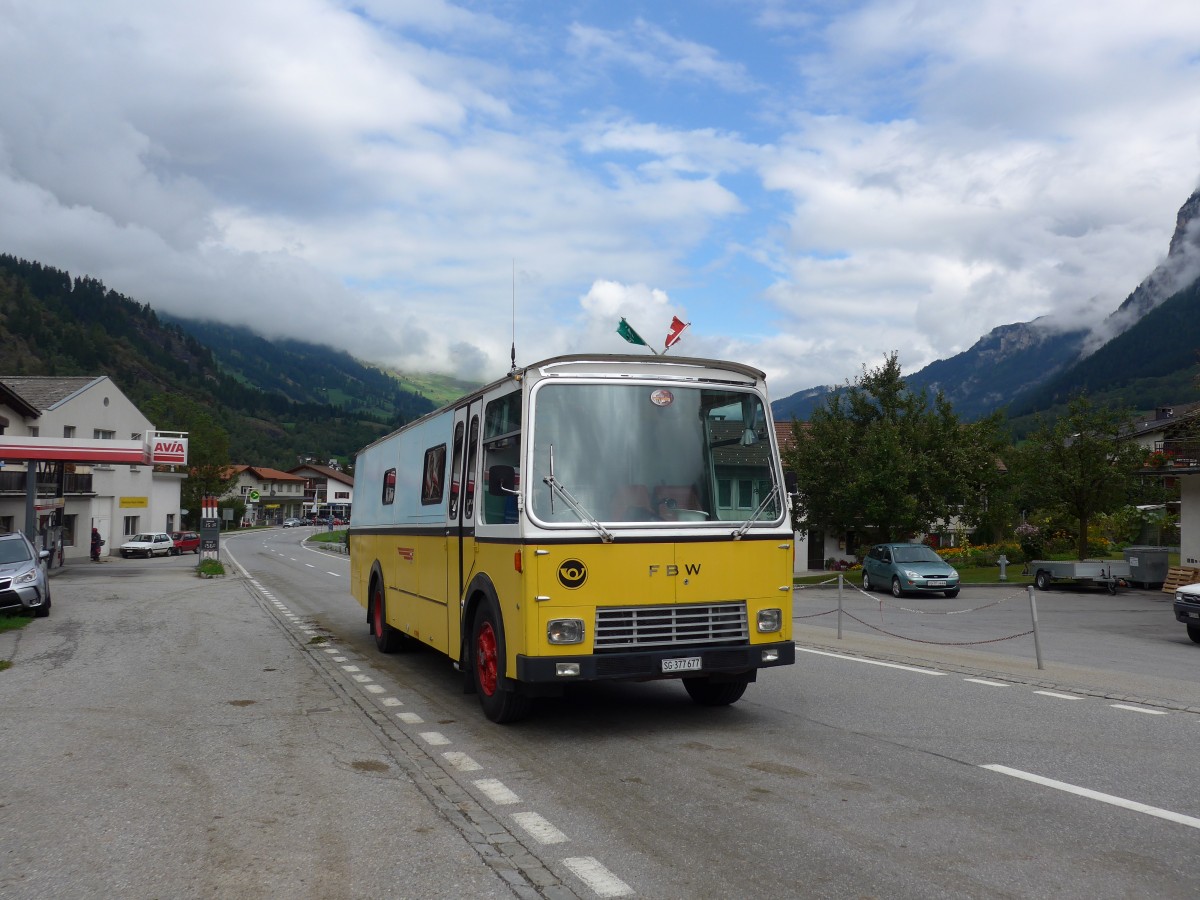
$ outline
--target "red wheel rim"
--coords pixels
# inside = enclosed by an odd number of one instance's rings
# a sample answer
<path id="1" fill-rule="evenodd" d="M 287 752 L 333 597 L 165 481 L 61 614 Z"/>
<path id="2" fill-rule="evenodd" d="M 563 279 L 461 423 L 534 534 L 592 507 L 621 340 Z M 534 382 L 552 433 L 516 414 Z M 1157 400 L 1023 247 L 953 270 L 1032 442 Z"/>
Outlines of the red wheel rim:
<path id="1" fill-rule="evenodd" d="M 480 627 L 476 645 L 476 666 L 480 689 L 489 697 L 495 694 L 498 682 L 498 667 L 496 634 L 490 622 L 483 622 Z"/>
<path id="2" fill-rule="evenodd" d="M 375 594 L 373 608 L 373 620 L 374 632 L 377 637 L 382 636 L 383 630 L 382 593 L 378 588 Z"/>

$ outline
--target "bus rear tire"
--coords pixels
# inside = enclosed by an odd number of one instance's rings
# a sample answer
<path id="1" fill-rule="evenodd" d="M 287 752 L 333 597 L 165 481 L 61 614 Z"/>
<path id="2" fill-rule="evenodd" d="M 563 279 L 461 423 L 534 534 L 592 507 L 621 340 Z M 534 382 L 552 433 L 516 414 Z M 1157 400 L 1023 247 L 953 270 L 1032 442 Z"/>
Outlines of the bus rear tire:
<path id="1" fill-rule="evenodd" d="M 373 585 L 371 594 L 370 627 L 375 639 L 376 646 L 381 653 L 390 654 L 398 652 L 404 644 L 404 635 L 396 629 L 388 624 L 386 620 L 386 603 L 381 582 L 377 580 Z"/>
<path id="2" fill-rule="evenodd" d="M 471 635 L 471 667 L 474 686 L 484 713 L 491 721 L 501 724 L 518 721 L 529 713 L 530 700 L 527 696 L 505 688 L 505 673 L 506 657 L 503 631 L 498 614 L 490 600 L 479 605 L 475 615 Z"/>
<path id="3" fill-rule="evenodd" d="M 748 681 L 714 682 L 711 678 L 697 677 L 683 679 L 684 687 L 693 701 L 702 706 L 716 707 L 730 705 L 742 697 L 749 683 Z"/>

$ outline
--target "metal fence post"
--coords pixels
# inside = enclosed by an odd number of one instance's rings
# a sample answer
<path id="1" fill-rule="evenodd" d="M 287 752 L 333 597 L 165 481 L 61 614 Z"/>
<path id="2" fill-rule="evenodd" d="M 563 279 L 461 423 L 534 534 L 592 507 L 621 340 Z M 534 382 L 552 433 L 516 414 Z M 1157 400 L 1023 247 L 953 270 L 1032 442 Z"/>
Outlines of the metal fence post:
<path id="1" fill-rule="evenodd" d="M 1037 613 L 1034 587 L 1031 584 L 1027 589 L 1029 596 L 1031 611 L 1037 668 L 1040 670 L 1044 668 L 1043 664 L 1038 627 Z"/>
<path id="2" fill-rule="evenodd" d="M 844 574 L 839 571 L 838 578 L 838 607 L 837 630 L 837 635 L 838 641 L 842 639 L 843 586 L 844 582 Z"/>

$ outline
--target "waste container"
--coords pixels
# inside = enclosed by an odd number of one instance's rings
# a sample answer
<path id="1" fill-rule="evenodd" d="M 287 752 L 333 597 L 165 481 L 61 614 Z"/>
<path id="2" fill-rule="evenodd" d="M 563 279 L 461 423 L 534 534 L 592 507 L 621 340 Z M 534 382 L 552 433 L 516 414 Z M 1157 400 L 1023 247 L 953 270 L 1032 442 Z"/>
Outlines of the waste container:
<path id="1" fill-rule="evenodd" d="M 1166 580 L 1169 568 L 1168 563 L 1169 549 L 1164 547 L 1140 546 L 1129 546 L 1124 551 L 1124 557 L 1129 566 L 1131 581 L 1143 587 L 1161 587 Z"/>

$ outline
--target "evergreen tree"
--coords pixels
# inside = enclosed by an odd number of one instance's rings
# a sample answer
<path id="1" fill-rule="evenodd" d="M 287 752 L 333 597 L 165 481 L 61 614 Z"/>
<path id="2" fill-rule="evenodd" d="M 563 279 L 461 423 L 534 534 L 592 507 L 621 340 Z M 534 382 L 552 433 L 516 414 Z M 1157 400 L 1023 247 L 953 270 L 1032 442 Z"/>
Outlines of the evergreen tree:
<path id="1" fill-rule="evenodd" d="M 821 529 L 836 534 L 853 530 L 872 540 L 904 540 L 930 531 L 939 520 L 947 522 L 954 516 L 968 526 L 983 519 L 989 504 L 1002 490 L 1000 459 L 1005 446 L 999 414 L 969 425 L 960 422 L 941 392 L 931 399 L 924 391 L 909 391 L 902 377 L 896 353 L 892 353 L 880 368 L 869 371 L 864 367 L 861 378 L 828 396 L 824 405 L 814 411 L 807 426 L 795 423 L 795 448 L 784 453 L 784 462 L 798 478 L 794 522 L 797 530 Z"/>

